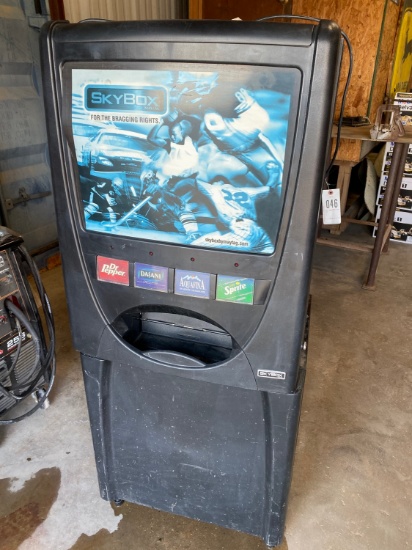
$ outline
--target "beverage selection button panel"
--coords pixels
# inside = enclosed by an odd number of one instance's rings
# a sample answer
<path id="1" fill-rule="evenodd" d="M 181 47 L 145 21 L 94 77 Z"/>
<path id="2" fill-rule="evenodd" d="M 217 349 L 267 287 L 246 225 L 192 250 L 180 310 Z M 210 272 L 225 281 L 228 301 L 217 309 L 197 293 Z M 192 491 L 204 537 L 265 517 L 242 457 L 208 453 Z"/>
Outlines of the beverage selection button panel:
<path id="1" fill-rule="evenodd" d="M 217 275 L 216 296 L 215 300 L 253 305 L 254 301 L 255 280 L 252 278 L 247 278 L 222 275 Z"/>
<path id="2" fill-rule="evenodd" d="M 198 272 L 176 269 L 175 272 L 175 279 L 174 290 L 175 294 L 207 299 L 210 298 L 211 274 L 207 273 Z"/>
<path id="3" fill-rule="evenodd" d="M 149 264 L 139 263 L 134 263 L 134 285 L 135 287 L 163 292 L 168 292 L 169 276 L 169 268 Z"/>
<path id="4" fill-rule="evenodd" d="M 120 260 L 103 256 L 97 256 L 97 279 L 100 281 L 129 286 L 129 262 L 125 260 Z"/>
<path id="5" fill-rule="evenodd" d="M 238 277 L 220 274 L 214 275 L 208 273 L 177 269 L 138 262 L 134 262 L 134 271 L 133 284 L 135 288 L 164 292 L 173 292 L 178 295 L 207 299 L 215 299 L 222 302 L 241 303 L 250 305 L 257 304 L 263 304 L 268 293 L 270 281 L 257 281 L 252 278 L 238 276 Z M 104 256 L 97 256 L 97 279 L 100 281 L 129 286 L 129 261 L 121 260 Z"/>

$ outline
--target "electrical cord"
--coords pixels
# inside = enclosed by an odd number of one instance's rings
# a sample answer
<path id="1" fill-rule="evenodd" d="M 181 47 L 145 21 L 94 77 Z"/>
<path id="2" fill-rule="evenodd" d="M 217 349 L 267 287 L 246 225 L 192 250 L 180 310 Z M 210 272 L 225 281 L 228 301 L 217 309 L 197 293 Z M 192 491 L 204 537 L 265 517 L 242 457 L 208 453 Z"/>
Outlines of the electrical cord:
<path id="1" fill-rule="evenodd" d="M 22 342 L 22 331 L 20 322 L 16 317 L 16 325 L 18 332 L 19 339 L 12 363 L 12 364 L 9 369 L 5 371 L 4 375 L 0 381 L 0 392 L 4 393 L 3 392 L 2 389 L 2 384 L 3 380 L 10 376 L 13 372 L 17 364 L 20 353 Z M 17 397 L 14 399 L 18 399 Z"/>
<path id="2" fill-rule="evenodd" d="M 54 326 L 54 320 L 49 300 L 41 280 L 40 274 L 35 263 L 27 251 L 24 247 L 19 247 L 20 252 L 28 265 L 34 280 L 45 315 L 46 324 L 49 336 L 49 347 L 44 362 L 49 363 L 51 358 L 54 357 L 55 349 Z"/>
<path id="3" fill-rule="evenodd" d="M 47 383 L 47 388 L 34 407 L 27 412 L 15 418 L 0 421 L 0 426 L 18 422 L 29 416 L 42 407 L 49 395 L 55 379 L 56 370 L 54 321 L 49 300 L 41 280 L 38 269 L 31 257 L 23 246 L 19 246 L 16 250 L 27 264 L 33 278 L 39 298 L 43 308 L 48 337 L 48 346 L 43 334 L 38 332 L 23 312 L 10 300 L 5 300 L 5 308 L 14 315 L 16 324 L 19 331 L 19 344 L 16 350 L 12 365 L 8 371 L 11 375 L 16 366 L 20 355 L 22 340 L 21 324 L 31 336 L 35 347 L 35 359 L 28 375 L 17 384 L 6 387 L 0 383 L 0 393 L 6 397 L 10 397 L 16 401 L 20 401 L 35 391 L 45 388 L 39 388 L 39 381 L 42 380 L 42 387 Z"/>
<path id="4" fill-rule="evenodd" d="M 349 60 L 349 66 L 344 91 L 342 97 L 338 120 L 336 141 L 334 151 L 329 165 L 325 173 L 325 182 L 329 188 L 329 184 L 328 180 L 330 172 L 335 161 L 340 146 L 341 132 L 344 110 L 346 102 L 348 90 L 353 70 L 353 50 L 349 38 L 345 32 L 341 30 L 341 34 L 348 48 Z M 313 21 L 317 23 L 321 23 L 321 19 L 309 16 L 293 15 L 276 15 L 272 16 L 268 16 L 255 20 L 259 22 L 276 19 L 293 19 Z"/>
<path id="5" fill-rule="evenodd" d="M 14 315 L 19 325 L 24 325 L 31 336 L 35 346 L 35 359 L 31 368 L 24 380 L 20 381 L 18 385 L 11 385 L 11 389 L 15 391 L 24 387 L 31 381 L 33 374 L 37 371 L 41 356 L 41 345 L 40 338 L 33 326 L 24 314 L 10 299 L 6 299 L 4 304 L 5 304 L 6 309 Z M 16 364 L 21 350 L 17 350 L 15 354 L 14 362 Z M 21 343 L 22 337 L 21 327 L 19 333 L 19 343 Z"/>

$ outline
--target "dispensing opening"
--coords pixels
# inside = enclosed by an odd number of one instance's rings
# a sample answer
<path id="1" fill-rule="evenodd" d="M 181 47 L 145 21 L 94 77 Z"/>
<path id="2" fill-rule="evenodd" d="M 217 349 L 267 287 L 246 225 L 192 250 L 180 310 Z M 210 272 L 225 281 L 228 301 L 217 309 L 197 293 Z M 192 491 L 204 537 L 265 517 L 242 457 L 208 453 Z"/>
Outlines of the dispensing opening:
<path id="1" fill-rule="evenodd" d="M 183 310 L 176 311 L 144 310 L 134 308 L 121 314 L 113 324 L 113 328 L 117 331 L 126 342 L 148 357 L 175 367 L 197 368 L 209 366 L 228 359 L 234 351 L 234 342 L 232 338 L 226 331 L 207 320 L 194 316 Z"/>

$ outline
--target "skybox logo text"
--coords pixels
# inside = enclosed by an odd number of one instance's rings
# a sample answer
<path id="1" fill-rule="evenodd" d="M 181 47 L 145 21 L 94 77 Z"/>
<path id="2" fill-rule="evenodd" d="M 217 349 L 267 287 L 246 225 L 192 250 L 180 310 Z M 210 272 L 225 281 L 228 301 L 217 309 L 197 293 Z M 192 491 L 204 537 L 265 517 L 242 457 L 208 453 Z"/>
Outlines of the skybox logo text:
<path id="1" fill-rule="evenodd" d="M 166 114 L 167 110 L 167 96 L 166 89 L 158 86 L 137 88 L 122 86 L 102 86 L 90 85 L 85 88 L 85 105 L 87 110 L 94 111 L 115 111 L 147 113 L 162 115 Z"/>

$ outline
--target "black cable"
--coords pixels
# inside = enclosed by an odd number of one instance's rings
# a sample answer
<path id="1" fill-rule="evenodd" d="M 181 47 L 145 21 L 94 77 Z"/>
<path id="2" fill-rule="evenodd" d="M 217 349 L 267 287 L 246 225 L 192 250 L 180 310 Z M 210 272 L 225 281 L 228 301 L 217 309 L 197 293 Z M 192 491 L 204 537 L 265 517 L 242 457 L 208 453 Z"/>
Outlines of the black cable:
<path id="1" fill-rule="evenodd" d="M 41 355 L 41 343 L 40 338 L 36 331 L 30 322 L 24 314 L 10 299 L 6 299 L 4 303 L 7 310 L 11 312 L 20 323 L 25 326 L 28 332 L 31 336 L 34 343 L 35 349 L 35 359 L 32 367 L 25 380 L 19 382 L 18 387 L 19 389 L 27 386 L 33 375 L 36 371 L 38 367 L 40 361 Z M 11 389 L 15 390 L 18 388 L 16 387 L 11 386 Z M 18 354 L 16 351 L 16 355 L 20 354 L 20 350 L 18 350 Z M 22 340 L 22 336 L 20 333 L 20 341 Z M 15 362 L 17 362 L 18 356 L 15 358 Z"/>
<path id="2" fill-rule="evenodd" d="M 39 399 L 38 403 L 27 412 L 16 418 L 5 420 L 0 420 L 0 425 L 12 424 L 30 416 L 42 406 L 48 397 L 52 388 L 55 378 L 56 372 L 54 322 L 49 300 L 41 280 L 40 274 L 34 262 L 31 257 L 23 246 L 19 246 L 16 251 L 20 253 L 22 258 L 27 264 L 33 277 L 38 294 L 43 308 L 46 324 L 49 342 L 48 348 L 43 336 L 36 331 L 32 324 L 26 317 L 22 311 L 18 308 L 9 300 L 5 300 L 5 305 L 15 317 L 16 323 L 23 324 L 31 335 L 36 349 L 36 357 L 32 368 L 29 375 L 9 392 L 7 389 L 0 385 L 0 393 L 19 401 L 39 389 L 38 384 L 39 380 L 43 379 L 48 385 L 43 396 Z M 19 337 L 20 345 L 17 349 L 10 372 L 14 369 L 19 357 L 22 338 L 21 333 Z M 37 374 L 27 388 L 27 385 L 31 377 L 35 374 L 36 370 L 38 370 Z M 17 396 L 14 393 L 19 390 L 25 390 Z"/>
<path id="3" fill-rule="evenodd" d="M 45 315 L 46 324 L 49 338 L 49 347 L 48 352 L 45 358 L 45 362 L 48 363 L 55 353 L 54 320 L 49 300 L 41 279 L 40 274 L 35 263 L 27 251 L 24 247 L 19 247 L 19 251 L 28 265 L 35 283 Z"/>
<path id="4" fill-rule="evenodd" d="M 49 385 L 45 393 L 34 407 L 24 414 L 18 417 L 12 419 L 6 420 L 0 420 L 0 425 L 4 425 L 11 424 L 18 422 L 30 416 L 40 408 L 44 403 L 48 397 L 51 391 L 54 382 L 56 370 L 56 364 L 54 358 L 53 358 L 50 375 L 50 380 Z"/>
<path id="5" fill-rule="evenodd" d="M 325 173 L 325 181 L 329 187 L 328 181 L 329 175 L 336 158 L 340 146 L 341 132 L 344 110 L 346 102 L 348 90 L 353 70 L 353 50 L 349 39 L 346 33 L 341 30 L 341 34 L 348 48 L 349 60 L 349 67 L 341 103 L 337 128 L 337 133 L 335 147 L 330 163 Z M 321 19 L 309 16 L 293 15 L 276 15 L 272 16 L 268 16 L 255 20 L 259 22 L 275 19 L 293 19 L 314 21 L 315 22 L 320 23 Z"/>
<path id="6" fill-rule="evenodd" d="M 19 339 L 16 351 L 15 352 L 12 364 L 8 370 L 6 367 L 5 376 L 6 378 L 11 375 L 15 368 L 19 357 L 22 343 L 22 331 L 20 322 L 16 317 L 16 324 L 18 332 Z M 0 380 L 0 392 L 1 390 L 1 385 L 3 380 Z"/>
<path id="7" fill-rule="evenodd" d="M 38 380 L 42 377 L 45 369 L 39 366 L 41 357 L 41 341 L 37 332 L 24 314 L 10 299 L 6 299 L 4 303 L 6 309 L 14 315 L 16 323 L 19 329 L 19 345 L 14 355 L 13 364 L 9 372 L 14 369 L 20 357 L 22 338 L 21 324 L 23 324 L 28 332 L 31 336 L 35 347 L 35 357 L 30 372 L 17 384 L 12 384 L 6 388 L 2 385 L 0 388 L 1 393 L 5 396 L 14 399 L 16 403 L 24 399 L 33 392 L 37 385 Z M 33 413 L 44 403 L 45 399 L 40 402 L 27 413 L 19 417 L 8 420 L 0 420 L 0 424 L 10 424 L 19 421 Z M 39 372 L 33 381 L 32 378 L 38 369 Z"/>

